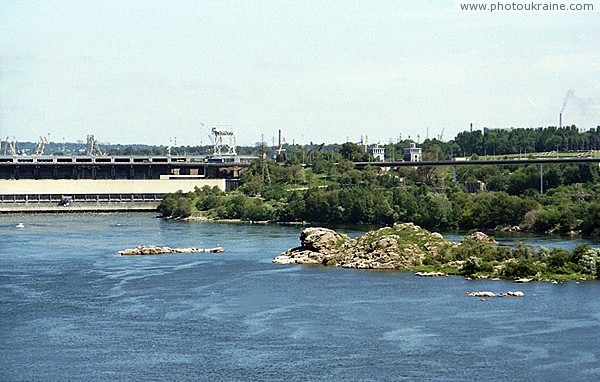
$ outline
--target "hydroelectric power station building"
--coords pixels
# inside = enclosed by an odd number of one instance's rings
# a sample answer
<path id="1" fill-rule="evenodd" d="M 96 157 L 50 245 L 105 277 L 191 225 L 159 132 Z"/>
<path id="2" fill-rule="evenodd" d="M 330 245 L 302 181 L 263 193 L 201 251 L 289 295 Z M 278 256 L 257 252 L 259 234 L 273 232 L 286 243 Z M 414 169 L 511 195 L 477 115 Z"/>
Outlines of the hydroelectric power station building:
<path id="1" fill-rule="evenodd" d="M 216 187 L 225 190 L 235 188 L 240 171 L 249 165 L 250 158 L 231 157 L 219 158 L 211 158 L 187 156 L 39 156 L 0 156 L 0 212 L 37 211 L 80 211 L 155 210 L 165 194 L 179 191 L 189 192 L 205 186 Z"/>

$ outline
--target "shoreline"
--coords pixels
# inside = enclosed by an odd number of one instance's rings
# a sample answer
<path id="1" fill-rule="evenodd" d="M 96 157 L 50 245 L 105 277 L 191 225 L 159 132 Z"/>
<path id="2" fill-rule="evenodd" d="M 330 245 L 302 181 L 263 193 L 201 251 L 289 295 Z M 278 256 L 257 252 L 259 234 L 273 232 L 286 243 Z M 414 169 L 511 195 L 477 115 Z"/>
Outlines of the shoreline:
<path id="1" fill-rule="evenodd" d="M 257 221 L 237 219 L 230 219 L 210 218 L 202 216 L 192 216 L 181 218 L 164 217 L 159 215 L 160 218 L 167 220 L 177 220 L 195 222 L 233 223 L 247 224 L 254 225 L 258 224 L 265 225 L 271 224 L 278 225 L 305 226 L 324 226 L 341 227 L 348 226 L 381 227 L 385 227 L 390 225 L 378 225 L 367 223 L 345 223 L 298 221 L 289 221 L 291 222 L 271 220 Z M 447 232 L 455 231 L 474 232 L 478 231 L 482 232 L 505 235 L 520 234 L 555 235 L 562 237 L 595 237 L 597 236 L 582 235 L 581 231 L 557 232 L 558 231 L 545 232 L 524 230 L 519 227 L 497 227 L 493 229 L 478 228 L 470 229 L 459 228 L 446 229 Z"/>

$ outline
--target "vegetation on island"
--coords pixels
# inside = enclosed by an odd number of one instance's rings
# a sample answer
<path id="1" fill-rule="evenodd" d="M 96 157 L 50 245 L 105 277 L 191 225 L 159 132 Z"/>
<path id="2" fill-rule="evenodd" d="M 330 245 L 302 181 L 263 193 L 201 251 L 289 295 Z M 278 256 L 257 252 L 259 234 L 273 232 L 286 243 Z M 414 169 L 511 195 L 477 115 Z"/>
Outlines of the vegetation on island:
<path id="1" fill-rule="evenodd" d="M 585 245 L 579 245 L 572 251 L 557 247 L 549 249 L 543 247 L 537 248 L 517 242 L 515 246 L 502 246 L 489 243 L 480 243 L 470 240 L 463 240 L 461 244 L 450 249 L 441 260 L 433 258 L 429 260 L 433 269 L 446 268 L 448 263 L 444 263 L 445 259 L 458 265 L 458 274 L 473 278 L 482 277 L 517 279 L 522 278 L 528 278 L 540 280 L 600 279 L 600 251 Z"/>
<path id="2" fill-rule="evenodd" d="M 411 223 L 397 223 L 391 226 L 368 232 L 354 239 L 326 228 L 310 227 L 303 230 L 300 236 L 301 246 L 293 248 L 276 257 L 273 261 L 279 264 L 313 264 L 364 269 L 398 269 L 438 275 L 444 274 L 461 275 L 471 278 L 492 278 L 546 280 L 590 279 L 600 278 L 600 250 L 583 245 L 578 246 L 571 252 L 561 248 L 536 248 L 519 243 L 514 246 L 499 245 L 494 239 L 480 232 L 465 236 L 459 243 L 450 242 L 437 233 L 433 233 Z"/>

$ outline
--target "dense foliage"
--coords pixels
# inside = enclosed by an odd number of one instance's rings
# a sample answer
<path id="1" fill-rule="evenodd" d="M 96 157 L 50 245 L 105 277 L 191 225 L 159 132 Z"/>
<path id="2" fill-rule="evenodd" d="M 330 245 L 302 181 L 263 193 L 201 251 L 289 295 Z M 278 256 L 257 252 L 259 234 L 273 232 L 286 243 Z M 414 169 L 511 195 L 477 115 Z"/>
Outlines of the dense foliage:
<path id="1" fill-rule="evenodd" d="M 583 278 L 594 279 L 600 278 L 600 251 L 584 245 L 579 245 L 571 252 L 562 248 L 554 248 L 550 250 L 542 247 L 538 249 L 519 243 L 514 247 L 500 246 L 466 241 L 460 245 L 450 249 L 441 258 L 429 260 L 429 266 L 444 265 L 449 261 L 460 265 L 458 272 L 464 276 L 473 277 L 481 275 L 488 275 L 493 277 L 512 278 L 561 279 Z"/>
<path id="2" fill-rule="evenodd" d="M 427 228 L 498 229 L 519 229 L 541 232 L 563 232 L 580 231 L 585 234 L 600 234 L 600 203 L 599 166 L 590 164 L 544 165 L 544 183 L 540 185 L 540 169 L 539 165 L 519 166 L 458 166 L 455 183 L 450 168 L 436 167 L 403 168 L 387 172 L 375 167 L 355 170 L 353 161 L 369 161 L 369 157 L 359 145 L 348 142 L 338 146 L 318 146 L 306 151 L 289 146 L 284 163 L 256 161 L 241 177 L 239 190 L 226 194 L 214 189 L 197 190 L 193 193 L 168 195 L 159 208 L 163 216 L 182 217 L 196 215 L 220 219 L 303 221 L 326 223 L 365 223 L 383 225 L 395 222 L 413 222 Z M 561 149 L 594 148 L 600 140 L 600 128 L 582 133 L 573 127 L 559 128 L 552 127 L 543 129 L 490 130 L 485 135 L 480 131 L 459 133 L 455 140 L 445 143 L 434 139 L 424 141 L 424 160 L 447 159 L 453 153 L 489 154 L 492 142 L 497 153 L 512 153 L 520 151 L 546 150 L 557 143 Z M 487 191 L 470 193 L 465 186 L 478 182 L 486 183 Z M 389 155 L 399 155 L 407 141 L 387 146 Z"/>
<path id="3" fill-rule="evenodd" d="M 459 133 L 454 140 L 459 148 L 459 153 L 466 157 L 475 154 L 481 156 L 486 155 L 499 155 L 525 153 L 559 151 L 573 151 L 596 150 L 600 149 L 600 127 L 582 133 L 574 126 L 560 127 L 517 129 L 488 129 L 485 134 L 479 130 Z"/>
<path id="4" fill-rule="evenodd" d="M 317 158 L 309 169 L 297 164 L 285 166 L 268 162 L 269 184 L 263 181 L 261 163 L 257 161 L 241 178 L 242 185 L 238 191 L 226 194 L 216 189 L 197 189 L 194 193 L 169 195 L 159 207 L 164 216 L 184 217 L 194 214 L 200 214 L 210 218 L 253 220 L 301 221 L 327 223 L 365 223 L 383 225 L 395 222 L 411 222 L 429 228 L 496 229 L 518 227 L 519 229 L 541 232 L 567 232 L 580 230 L 586 234 L 600 234 L 600 185 L 596 184 L 598 173 L 598 165 L 557 165 L 547 166 L 545 181 L 546 193 L 539 194 L 539 175 L 537 166 L 468 168 L 459 171 L 459 178 L 468 180 L 481 179 L 488 184 L 489 191 L 468 193 L 463 182 L 452 182 L 448 173 L 437 168 L 404 169 L 394 173 L 384 172 L 374 167 L 356 171 L 351 162 L 342 160 L 339 165 Z"/>

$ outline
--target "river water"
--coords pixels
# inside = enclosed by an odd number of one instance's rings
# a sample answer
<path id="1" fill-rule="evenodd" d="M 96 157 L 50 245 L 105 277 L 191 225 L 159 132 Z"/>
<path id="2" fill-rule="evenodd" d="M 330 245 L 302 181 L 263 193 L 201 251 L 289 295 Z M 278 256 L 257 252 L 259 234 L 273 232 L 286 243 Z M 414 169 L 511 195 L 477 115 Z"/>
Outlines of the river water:
<path id="1" fill-rule="evenodd" d="M 272 258 L 298 243 L 299 226 L 255 225 L 163 221 L 150 214 L 68 214 L 60 215 L 0 215 L 0 381 L 280 381 L 326 381 L 349 380 L 382 381 L 533 381 L 600 381 L 600 282 L 515 284 L 507 281 L 467 281 L 460 277 L 420 278 L 406 272 L 273 265 Z M 209 247 L 222 246 L 227 252 L 123 257 L 116 251 L 144 244 Z M 499 293 L 521 289 L 526 297 L 481 299 L 465 296 L 469 290 L 488 290 Z M 529 237 L 530 243 L 572 247 L 583 240 Z"/>

